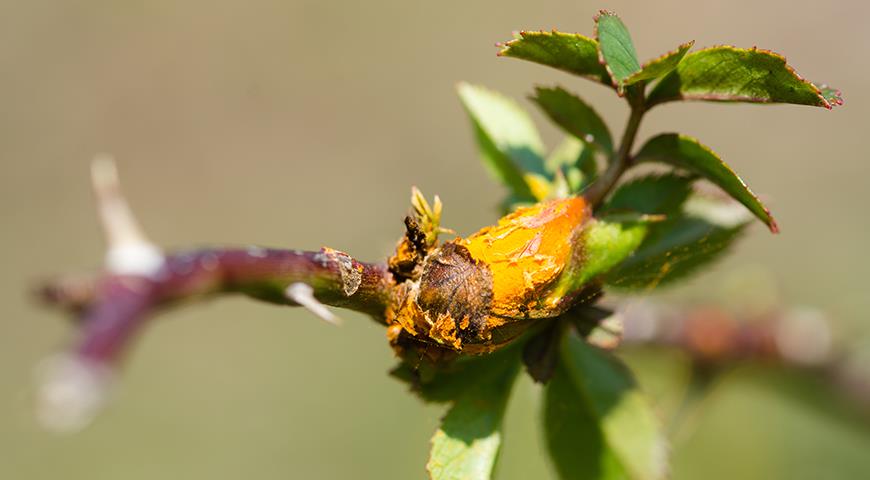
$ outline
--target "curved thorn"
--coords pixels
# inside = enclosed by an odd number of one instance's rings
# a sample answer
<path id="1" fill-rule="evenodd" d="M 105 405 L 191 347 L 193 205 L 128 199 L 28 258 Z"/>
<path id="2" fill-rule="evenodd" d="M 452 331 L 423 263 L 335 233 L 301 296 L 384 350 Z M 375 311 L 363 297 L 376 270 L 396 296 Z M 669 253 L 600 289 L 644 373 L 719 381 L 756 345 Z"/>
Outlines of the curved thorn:
<path id="1" fill-rule="evenodd" d="M 122 275 L 151 276 L 156 273 L 164 263 L 163 252 L 145 236 L 122 193 L 118 175 L 114 160 L 108 154 L 95 157 L 91 165 L 91 176 L 101 223 L 107 239 L 106 267 L 112 273 Z"/>
<path id="2" fill-rule="evenodd" d="M 310 285 L 300 282 L 296 282 L 291 284 L 286 288 L 285 293 L 286 297 L 309 311 L 321 319 L 329 323 L 337 326 L 341 323 L 339 318 L 332 313 L 327 307 L 316 299 L 313 294 L 313 289 Z"/>

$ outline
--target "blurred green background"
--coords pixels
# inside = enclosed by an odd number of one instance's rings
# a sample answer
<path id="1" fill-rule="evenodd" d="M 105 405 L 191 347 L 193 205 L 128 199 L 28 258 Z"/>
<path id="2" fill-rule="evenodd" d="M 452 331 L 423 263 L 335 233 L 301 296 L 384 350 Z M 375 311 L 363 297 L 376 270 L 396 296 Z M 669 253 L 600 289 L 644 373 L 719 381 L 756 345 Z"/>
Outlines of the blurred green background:
<path id="1" fill-rule="evenodd" d="M 152 324 L 127 362 L 112 406 L 88 431 L 63 438 L 40 431 L 31 414 L 34 365 L 69 341 L 72 331 L 61 316 L 38 307 L 25 293 L 46 274 L 93 268 L 101 262 L 102 240 L 93 209 L 86 167 L 94 154 L 108 151 L 117 157 L 128 196 L 151 236 L 168 247 L 247 243 L 314 249 L 326 244 L 365 259 L 383 259 L 401 233 L 411 184 L 445 200 L 445 224 L 465 234 L 493 220 L 502 192 L 477 159 L 468 122 L 453 92 L 458 80 L 481 83 L 521 99 L 538 83 L 559 83 L 587 98 L 618 131 L 627 114 L 623 104 L 608 89 L 546 68 L 495 56 L 494 42 L 510 39 L 512 30 L 552 28 L 591 34 L 593 14 L 601 7 L 617 10 L 632 30 L 640 56 L 648 59 L 692 38 L 701 46 L 728 43 L 782 51 L 803 76 L 843 89 L 847 105 L 832 112 L 807 107 L 694 104 L 664 106 L 651 112 L 641 134 L 678 129 L 711 145 L 767 199 L 784 232 L 773 237 L 759 224 L 731 260 L 658 300 L 685 303 L 781 302 L 822 308 L 834 320 L 836 337 L 854 346 L 870 335 L 868 282 L 867 141 L 870 3 L 855 1 L 604 2 L 406 1 L 334 2 L 316 1 L 180 2 L 0 1 L 0 213 L 2 217 L 0 295 L 0 479 L 302 478 L 423 479 L 428 444 L 442 409 L 421 404 L 385 373 L 395 362 L 382 328 L 357 313 L 342 313 L 346 325 L 336 330 L 304 312 L 229 298 L 175 310 Z M 675 479 L 865 478 L 870 468 L 870 429 L 853 408 L 814 382 L 743 367 L 727 376 L 705 403 L 692 432 L 675 440 L 672 473 Z M 547 478 L 549 471 L 536 426 L 538 389 L 523 379 L 511 404 L 499 479 Z M 677 403 L 686 368 L 679 356 L 639 352 L 629 356 L 665 418 Z M 560 136 L 535 113 L 551 146 Z"/>

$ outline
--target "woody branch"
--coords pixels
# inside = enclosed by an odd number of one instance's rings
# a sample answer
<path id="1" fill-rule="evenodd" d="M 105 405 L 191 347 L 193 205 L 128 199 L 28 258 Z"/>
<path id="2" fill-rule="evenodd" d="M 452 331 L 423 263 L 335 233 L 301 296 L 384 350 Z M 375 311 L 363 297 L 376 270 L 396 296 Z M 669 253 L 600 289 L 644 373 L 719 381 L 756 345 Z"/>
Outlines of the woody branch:
<path id="1" fill-rule="evenodd" d="M 89 421 L 104 401 L 104 390 L 114 367 L 141 326 L 159 310 L 181 302 L 220 294 L 237 293 L 271 303 L 304 307 L 326 321 L 336 323 L 337 319 L 324 305 L 341 307 L 365 313 L 381 320 L 390 295 L 392 280 L 386 266 L 360 262 L 341 252 L 327 248 L 315 252 L 258 248 L 219 248 L 167 254 L 145 237 L 121 192 L 114 164 L 110 159 L 98 159 L 93 163 L 92 176 L 100 217 L 108 242 L 104 272 L 90 277 L 63 277 L 46 283 L 40 290 L 41 297 L 48 303 L 72 311 L 81 324 L 79 335 L 69 354 L 55 359 L 46 367 L 40 393 L 39 417 L 47 426 L 62 430 L 75 429 Z"/>

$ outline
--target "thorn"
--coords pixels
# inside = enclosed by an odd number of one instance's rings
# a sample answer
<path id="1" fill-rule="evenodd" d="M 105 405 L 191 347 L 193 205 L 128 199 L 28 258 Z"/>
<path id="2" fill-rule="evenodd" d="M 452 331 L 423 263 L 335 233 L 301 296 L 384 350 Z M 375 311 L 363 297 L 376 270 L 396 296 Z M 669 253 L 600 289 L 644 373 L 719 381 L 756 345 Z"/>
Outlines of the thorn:
<path id="1" fill-rule="evenodd" d="M 58 433 L 73 433 L 81 430 L 87 426 L 107 403 L 109 388 L 111 384 L 112 372 L 107 366 L 70 355 L 59 355 L 45 360 L 37 370 L 38 384 L 36 411 L 37 420 L 43 428 Z"/>
<path id="2" fill-rule="evenodd" d="M 124 244 L 141 243 L 150 243 L 142 232 L 131 211 L 121 191 L 119 179 L 115 163 L 112 157 L 105 155 L 100 155 L 94 158 L 91 167 L 92 183 L 96 195 L 102 223 L 105 231 L 110 248 Z"/>
<path id="3" fill-rule="evenodd" d="M 99 155 L 92 161 L 91 168 L 92 183 L 95 192 L 100 219 L 106 236 L 108 247 L 106 255 L 106 265 L 108 270 L 114 274 L 125 275 L 150 276 L 156 273 L 164 263 L 163 252 L 145 236 L 122 193 L 115 163 L 111 156 Z"/>
<path id="4" fill-rule="evenodd" d="M 289 299 L 295 302 L 321 319 L 329 323 L 337 326 L 341 323 L 340 319 L 336 316 L 323 304 L 316 299 L 313 294 L 313 288 L 309 285 L 301 282 L 297 282 L 289 285 L 285 290 L 285 296 Z"/>

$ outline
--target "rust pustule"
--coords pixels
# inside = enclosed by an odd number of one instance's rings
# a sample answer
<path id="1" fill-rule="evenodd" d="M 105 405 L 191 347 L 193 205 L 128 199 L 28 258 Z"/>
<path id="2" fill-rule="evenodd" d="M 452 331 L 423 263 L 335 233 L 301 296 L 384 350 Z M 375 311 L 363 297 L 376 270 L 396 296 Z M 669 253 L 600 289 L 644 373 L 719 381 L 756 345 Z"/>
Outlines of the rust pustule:
<path id="1" fill-rule="evenodd" d="M 413 343 L 465 353 L 478 354 L 494 350 L 521 334 L 536 319 L 557 316 L 565 306 L 555 287 L 567 266 L 576 259 L 575 250 L 579 233 L 591 214 L 583 198 L 576 197 L 544 202 L 520 209 L 504 217 L 495 225 L 486 227 L 466 238 L 457 238 L 429 250 L 422 259 L 415 255 L 417 263 L 406 262 L 403 271 L 419 273 L 397 278 L 400 283 L 386 317 L 390 330 L 391 343 L 400 350 Z M 411 258 L 407 252 L 416 250 L 413 239 L 415 235 L 410 227 L 408 233 L 399 245 L 393 259 L 406 260 Z"/>
<path id="2" fill-rule="evenodd" d="M 415 219 L 410 215 L 405 217 L 404 221 L 406 228 L 406 233 L 399 242 L 396 248 L 396 254 L 388 259 L 388 264 L 389 270 L 397 281 L 413 280 L 419 277 L 423 262 L 429 252 L 430 248 L 426 241 L 426 234 Z"/>
<path id="3" fill-rule="evenodd" d="M 492 275 L 487 264 L 473 259 L 467 248 L 455 242 L 448 242 L 431 255 L 427 260 L 418 287 L 417 303 L 424 312 L 436 318 L 434 339 L 439 340 L 447 327 L 437 325 L 447 317 L 454 326 L 451 334 L 454 339 L 450 342 L 457 349 L 461 349 L 461 341 L 472 342 L 484 327 L 492 300 Z"/>

